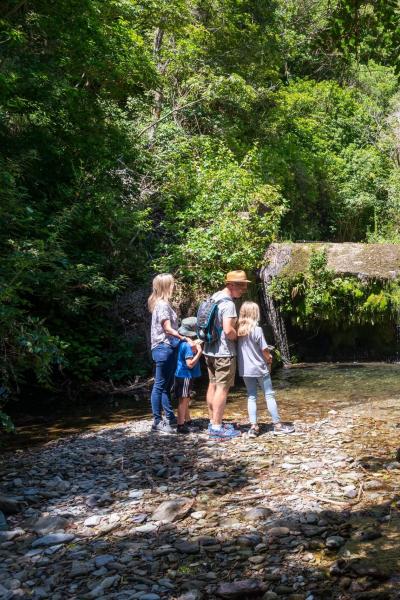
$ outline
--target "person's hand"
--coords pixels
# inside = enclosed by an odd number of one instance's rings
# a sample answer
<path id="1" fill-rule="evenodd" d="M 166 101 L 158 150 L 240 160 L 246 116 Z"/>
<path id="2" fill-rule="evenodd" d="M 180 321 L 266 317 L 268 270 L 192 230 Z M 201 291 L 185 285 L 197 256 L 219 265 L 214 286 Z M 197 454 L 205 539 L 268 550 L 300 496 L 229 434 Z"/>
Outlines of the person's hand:
<path id="1" fill-rule="evenodd" d="M 196 339 L 195 345 L 198 353 L 202 355 L 203 349 L 201 341 L 197 340 Z"/>
<path id="2" fill-rule="evenodd" d="M 266 357 L 266 361 L 269 366 L 271 366 L 273 361 L 273 358 L 271 354 L 270 354 Z"/>
<path id="3" fill-rule="evenodd" d="M 187 337 L 186 339 L 185 337 L 186 342 L 189 344 L 192 349 L 196 347 L 197 346 L 195 340 L 194 342 L 191 338 Z"/>

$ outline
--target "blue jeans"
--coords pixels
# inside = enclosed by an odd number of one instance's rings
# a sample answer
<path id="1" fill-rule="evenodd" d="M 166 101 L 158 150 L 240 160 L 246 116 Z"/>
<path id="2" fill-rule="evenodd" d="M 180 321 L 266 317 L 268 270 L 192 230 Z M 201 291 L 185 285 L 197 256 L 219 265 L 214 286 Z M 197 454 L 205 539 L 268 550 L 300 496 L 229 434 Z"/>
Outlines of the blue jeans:
<path id="1" fill-rule="evenodd" d="M 248 397 L 248 409 L 250 424 L 257 424 L 257 386 L 259 386 L 264 393 L 265 398 L 268 410 L 271 415 L 273 423 L 278 423 L 280 419 L 270 376 L 269 374 L 259 377 L 243 377 L 246 386 Z"/>
<path id="2" fill-rule="evenodd" d="M 176 423 L 176 418 L 171 405 L 171 388 L 173 384 L 176 365 L 177 349 L 173 348 L 167 344 L 161 343 L 152 350 L 152 357 L 156 365 L 155 378 L 151 395 L 151 405 L 155 425 L 162 420 L 162 408 L 167 419 L 170 423 Z"/>

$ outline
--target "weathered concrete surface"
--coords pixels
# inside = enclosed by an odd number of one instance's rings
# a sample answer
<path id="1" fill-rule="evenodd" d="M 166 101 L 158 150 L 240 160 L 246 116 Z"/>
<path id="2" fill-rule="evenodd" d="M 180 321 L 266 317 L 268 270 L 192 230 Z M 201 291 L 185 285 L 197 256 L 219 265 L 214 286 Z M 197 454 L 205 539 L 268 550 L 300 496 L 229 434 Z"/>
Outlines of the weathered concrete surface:
<path id="1" fill-rule="evenodd" d="M 278 268 L 274 268 L 274 275 L 292 276 L 307 270 L 312 251 L 326 249 L 328 261 L 326 266 L 339 274 L 356 276 L 360 278 L 389 280 L 400 276 L 400 245 L 396 244 L 333 243 L 309 242 L 311 243 L 274 243 L 270 245 L 264 259 L 264 265 L 278 265 Z"/>

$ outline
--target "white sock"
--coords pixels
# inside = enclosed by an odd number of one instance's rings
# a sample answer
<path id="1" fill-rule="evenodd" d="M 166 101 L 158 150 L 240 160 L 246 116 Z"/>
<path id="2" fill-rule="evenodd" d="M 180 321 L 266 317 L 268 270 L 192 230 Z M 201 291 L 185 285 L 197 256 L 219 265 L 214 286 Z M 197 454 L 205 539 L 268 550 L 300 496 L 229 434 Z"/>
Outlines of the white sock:
<path id="1" fill-rule="evenodd" d="M 214 430 L 218 430 L 222 429 L 222 425 L 223 424 L 219 425 L 212 424 L 211 428 Z"/>

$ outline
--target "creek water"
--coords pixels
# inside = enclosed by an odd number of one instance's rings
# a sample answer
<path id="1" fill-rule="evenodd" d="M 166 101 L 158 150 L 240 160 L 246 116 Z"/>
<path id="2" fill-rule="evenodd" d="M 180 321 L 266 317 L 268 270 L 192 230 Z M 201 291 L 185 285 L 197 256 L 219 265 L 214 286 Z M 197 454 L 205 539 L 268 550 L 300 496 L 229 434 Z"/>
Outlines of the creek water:
<path id="1" fill-rule="evenodd" d="M 332 410 L 344 412 L 350 416 L 375 416 L 400 422 L 400 365 L 384 363 L 335 363 L 331 364 L 312 364 L 293 366 L 289 369 L 281 369 L 273 375 L 273 382 L 281 418 L 286 421 L 298 420 L 313 422 L 325 417 Z M 12 416 L 16 426 L 16 434 L 0 434 L 0 447 L 3 451 L 33 446 L 61 437 L 141 418 L 151 417 L 148 394 L 137 396 L 105 398 L 89 402 L 85 400 L 73 403 L 63 401 L 14 412 Z M 230 394 L 225 417 L 243 422 L 247 421 L 246 398 L 245 387 L 237 385 Z M 191 406 L 192 416 L 204 418 L 207 414 L 205 400 L 206 382 L 202 381 Z M 260 394 L 258 404 L 260 422 L 271 422 Z"/>

